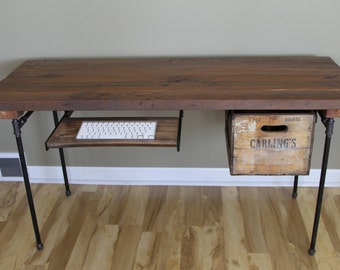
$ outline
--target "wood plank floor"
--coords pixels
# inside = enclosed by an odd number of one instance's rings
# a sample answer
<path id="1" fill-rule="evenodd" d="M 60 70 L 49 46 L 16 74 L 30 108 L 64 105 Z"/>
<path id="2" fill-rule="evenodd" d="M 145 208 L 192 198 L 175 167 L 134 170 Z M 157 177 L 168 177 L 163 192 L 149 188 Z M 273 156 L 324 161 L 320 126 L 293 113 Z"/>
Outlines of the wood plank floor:
<path id="1" fill-rule="evenodd" d="M 266 269 L 264 270 L 340 269 L 340 188 L 326 188 L 315 256 L 308 256 L 308 250 L 313 221 L 316 195 L 317 190 L 313 188 L 300 188 L 298 199 L 291 199 L 291 189 L 283 188 L 218 187 L 132 186 L 102 186 L 72 185 L 72 196 L 65 197 L 63 185 L 32 185 L 40 228 L 44 246 L 42 251 L 36 251 L 34 237 L 23 184 L 1 182 L 0 187 L 0 269 L 36 270 L 49 269 L 89 269 L 140 270 L 144 269 L 173 270 Z"/>

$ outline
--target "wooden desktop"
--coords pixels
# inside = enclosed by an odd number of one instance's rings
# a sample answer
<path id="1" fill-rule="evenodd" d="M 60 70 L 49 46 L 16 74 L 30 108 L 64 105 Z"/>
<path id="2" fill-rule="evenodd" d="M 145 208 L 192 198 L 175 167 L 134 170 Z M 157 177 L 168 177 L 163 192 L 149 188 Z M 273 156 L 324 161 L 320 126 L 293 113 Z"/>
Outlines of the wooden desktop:
<path id="1" fill-rule="evenodd" d="M 35 213 L 21 137 L 21 128 L 34 111 L 66 111 L 62 120 L 69 120 L 72 111 L 127 110 L 245 110 L 283 110 L 313 110 L 319 113 L 326 128 L 325 148 L 321 171 L 319 191 L 312 237 L 309 253 L 314 254 L 326 174 L 331 137 L 333 132 L 334 118 L 340 117 L 340 68 L 328 57 L 304 56 L 291 56 L 255 57 L 166 57 L 132 58 L 72 59 L 28 60 L 18 67 L 6 78 L 0 82 L 0 119 L 11 119 L 17 143 L 38 249 L 43 249 Z M 56 147 L 60 150 L 67 194 L 70 195 L 62 148 L 71 146 L 65 145 L 65 141 L 60 142 L 56 136 L 57 145 L 47 144 L 47 147 Z M 176 130 L 180 124 L 176 119 L 172 119 L 171 147 L 179 144 L 175 139 Z M 54 114 L 56 126 L 62 125 L 55 112 Z M 73 140 L 71 147 L 77 146 L 77 142 Z"/>

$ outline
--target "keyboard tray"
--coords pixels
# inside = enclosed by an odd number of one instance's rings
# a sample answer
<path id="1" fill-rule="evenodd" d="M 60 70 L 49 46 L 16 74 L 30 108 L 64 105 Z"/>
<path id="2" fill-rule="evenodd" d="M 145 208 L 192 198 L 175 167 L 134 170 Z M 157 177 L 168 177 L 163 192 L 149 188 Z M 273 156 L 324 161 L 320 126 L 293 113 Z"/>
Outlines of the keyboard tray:
<path id="1" fill-rule="evenodd" d="M 82 118 L 70 117 L 72 118 L 64 118 L 59 124 L 46 141 L 46 149 L 53 148 L 83 147 L 115 146 L 132 146 L 177 147 L 177 143 L 179 124 L 179 117 L 134 117 L 110 118 L 106 117 L 102 118 L 98 117 Z M 151 140 L 124 140 L 110 139 L 106 140 L 100 139 L 80 139 L 82 140 L 76 139 L 78 131 L 83 121 L 118 121 L 116 120 L 133 121 L 157 121 L 157 126 L 155 139 Z"/>

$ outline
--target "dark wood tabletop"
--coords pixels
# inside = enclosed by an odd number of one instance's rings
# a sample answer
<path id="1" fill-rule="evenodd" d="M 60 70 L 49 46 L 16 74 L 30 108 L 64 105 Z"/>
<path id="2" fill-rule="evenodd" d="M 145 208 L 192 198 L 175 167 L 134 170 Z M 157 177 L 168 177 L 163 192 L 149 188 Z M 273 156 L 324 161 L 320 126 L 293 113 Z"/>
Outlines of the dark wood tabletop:
<path id="1" fill-rule="evenodd" d="M 30 60 L 25 62 L 16 69 L 6 78 L 0 82 L 0 111 L 75 110 L 174 110 L 182 109 L 227 110 L 233 109 L 254 110 L 289 110 L 293 109 L 302 110 L 308 109 L 319 110 L 340 110 L 340 68 L 328 57 L 302 56 L 281 56 L 277 57 L 182 57 L 123 58 L 87 59 L 72 59 Z"/>

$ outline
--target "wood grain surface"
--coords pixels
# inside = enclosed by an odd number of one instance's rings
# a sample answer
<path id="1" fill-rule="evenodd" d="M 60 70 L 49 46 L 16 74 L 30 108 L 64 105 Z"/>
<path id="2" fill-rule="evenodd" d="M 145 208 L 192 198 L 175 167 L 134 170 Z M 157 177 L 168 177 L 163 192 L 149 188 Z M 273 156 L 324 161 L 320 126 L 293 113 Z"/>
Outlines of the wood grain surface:
<path id="1" fill-rule="evenodd" d="M 222 110 L 247 109 L 297 109 L 340 110 L 340 68 L 328 57 L 300 56 L 266 57 L 173 57 L 86 59 L 29 60 L 21 65 L 0 83 L 0 111 L 51 110 L 146 110 L 159 109 L 163 110 L 196 109 Z"/>
<path id="2" fill-rule="evenodd" d="M 340 188 L 326 188 L 315 256 L 308 256 L 308 250 L 317 190 L 316 188 L 300 188 L 298 199 L 291 199 L 291 188 L 238 187 L 188 187 L 166 186 L 118 186 L 72 185 L 73 195 L 65 198 L 63 185 L 32 185 L 44 247 L 42 251 L 37 252 L 23 184 L 2 182 L 0 190 L 0 269 L 26 270 L 31 269 L 45 270 L 76 269 L 89 269 L 138 270 L 142 269 L 165 270 L 249 269 L 274 270 L 317 270 L 340 269 Z"/>

